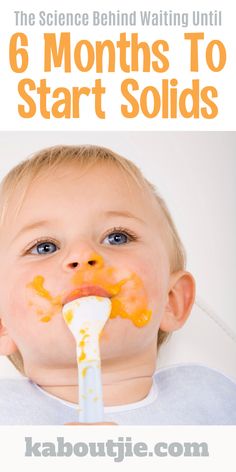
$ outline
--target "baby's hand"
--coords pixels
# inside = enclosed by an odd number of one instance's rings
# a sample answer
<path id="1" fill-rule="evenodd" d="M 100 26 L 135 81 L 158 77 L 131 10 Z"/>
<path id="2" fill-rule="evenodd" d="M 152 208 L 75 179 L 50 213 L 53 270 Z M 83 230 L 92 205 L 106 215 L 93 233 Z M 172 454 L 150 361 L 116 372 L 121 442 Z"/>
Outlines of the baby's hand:
<path id="1" fill-rule="evenodd" d="M 82 425 L 86 426 L 97 425 L 116 425 L 118 424 L 113 422 L 109 422 L 93 423 L 81 423 L 77 422 L 79 423 L 67 423 L 64 425 Z"/>

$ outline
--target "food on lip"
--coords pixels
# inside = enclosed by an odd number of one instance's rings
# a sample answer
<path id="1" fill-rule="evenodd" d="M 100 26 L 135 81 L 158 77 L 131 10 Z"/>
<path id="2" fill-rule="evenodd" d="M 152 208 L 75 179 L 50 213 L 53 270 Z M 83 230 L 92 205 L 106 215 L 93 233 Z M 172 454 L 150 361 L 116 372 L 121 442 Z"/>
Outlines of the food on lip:
<path id="1" fill-rule="evenodd" d="M 84 286 L 85 284 L 88 286 L 97 286 L 101 287 L 108 293 L 110 297 L 117 295 L 120 291 L 122 287 L 132 276 L 130 275 L 124 278 L 117 282 L 117 272 L 115 268 L 109 267 L 105 267 L 101 269 L 95 268 L 93 266 L 88 269 L 90 270 L 85 270 L 81 269 L 75 272 L 71 280 L 72 284 L 78 287 Z"/>
<path id="2" fill-rule="evenodd" d="M 63 300 L 63 305 L 78 298 L 94 295 L 95 296 L 110 298 L 111 294 L 106 290 L 103 287 L 94 285 L 90 285 L 86 286 L 83 286 L 75 289 L 66 296 Z"/>

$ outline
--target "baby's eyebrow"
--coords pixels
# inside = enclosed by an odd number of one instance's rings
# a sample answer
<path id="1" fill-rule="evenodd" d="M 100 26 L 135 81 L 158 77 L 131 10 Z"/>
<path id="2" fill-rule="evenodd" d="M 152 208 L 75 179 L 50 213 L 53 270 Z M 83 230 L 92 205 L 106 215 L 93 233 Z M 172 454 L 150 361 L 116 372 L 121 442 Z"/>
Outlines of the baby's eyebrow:
<path id="1" fill-rule="evenodd" d="M 128 211 L 124 211 L 108 210 L 108 211 L 101 213 L 105 216 L 122 216 L 130 219 L 134 219 L 137 220 L 142 223 L 145 224 L 144 220 Z"/>
<path id="2" fill-rule="evenodd" d="M 31 230 L 37 229 L 43 227 L 43 226 L 47 226 L 49 223 L 49 221 L 45 220 L 39 220 L 41 221 L 36 221 L 27 225 L 20 229 L 20 230 L 15 236 L 12 240 L 12 242 L 18 238 L 18 237 L 27 232 Z M 50 222 L 51 224 L 51 221 Z"/>

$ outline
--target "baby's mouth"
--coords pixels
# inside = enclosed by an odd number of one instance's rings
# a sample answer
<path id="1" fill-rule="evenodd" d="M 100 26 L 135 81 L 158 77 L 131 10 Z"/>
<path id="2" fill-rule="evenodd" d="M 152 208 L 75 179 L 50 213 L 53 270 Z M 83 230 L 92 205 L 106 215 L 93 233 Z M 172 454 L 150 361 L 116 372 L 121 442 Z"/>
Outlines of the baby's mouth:
<path id="1" fill-rule="evenodd" d="M 141 279 L 136 274 L 131 274 L 130 276 L 119 281 L 113 284 L 106 282 L 102 282 L 102 285 L 87 282 L 78 280 L 71 280 L 77 287 L 72 290 L 64 292 L 56 296 L 52 296 L 50 292 L 44 287 L 44 277 L 41 275 L 35 276 L 33 280 L 26 286 L 33 290 L 35 294 L 44 299 L 51 305 L 46 309 L 29 300 L 29 304 L 35 306 L 36 313 L 40 316 L 40 321 L 45 322 L 45 323 L 51 320 L 54 315 L 61 312 L 63 306 L 77 298 L 89 296 L 95 296 L 108 298 L 112 298 L 112 307 L 111 318 L 115 318 L 117 316 L 124 318 L 128 318 L 138 327 L 144 326 L 149 320 L 152 314 L 152 312 L 147 306 L 146 298 Z M 126 290 L 122 291 L 123 286 L 128 282 L 131 282 L 131 295 Z M 138 306 L 134 302 L 134 292 L 137 296 L 139 301 Z"/>
<path id="2" fill-rule="evenodd" d="M 81 297 L 92 296 L 97 296 L 111 298 L 112 294 L 107 291 L 103 287 L 95 285 L 86 285 L 75 289 L 65 296 L 62 302 L 62 306 L 76 299 Z"/>

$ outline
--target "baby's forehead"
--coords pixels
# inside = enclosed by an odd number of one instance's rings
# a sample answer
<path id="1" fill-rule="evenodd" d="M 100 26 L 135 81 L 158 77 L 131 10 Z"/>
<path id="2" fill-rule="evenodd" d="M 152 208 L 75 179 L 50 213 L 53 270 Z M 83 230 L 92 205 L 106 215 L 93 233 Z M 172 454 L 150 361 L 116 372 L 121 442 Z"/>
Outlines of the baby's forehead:
<path id="1" fill-rule="evenodd" d="M 36 185 L 38 184 L 45 189 L 45 192 L 50 191 L 51 184 L 56 182 L 62 186 L 71 181 L 73 183 L 78 184 L 77 188 L 78 192 L 89 187 L 91 193 L 96 193 L 97 189 L 106 190 L 112 193 L 116 192 L 120 197 L 124 196 L 129 200 L 135 201 L 137 205 L 141 202 L 151 211 L 162 219 L 164 218 L 157 196 L 148 181 L 144 178 L 140 171 L 140 175 L 134 174 L 131 169 L 123 167 L 115 162 L 98 162 L 82 166 L 78 163 L 63 164 L 50 173 L 44 170 L 38 174 L 36 181 L 31 183 L 31 187 L 34 191 Z"/>
<path id="2" fill-rule="evenodd" d="M 50 168 L 42 168 L 34 175 L 29 175 L 16 186 L 11 199 L 10 212 L 15 211 L 15 206 L 19 206 L 21 214 L 26 215 L 31 212 L 32 204 L 37 218 L 38 206 L 47 209 L 48 202 L 54 201 L 57 206 L 64 205 L 64 202 L 68 201 L 74 204 L 79 201 L 80 207 L 85 206 L 90 212 L 92 206 L 96 203 L 98 211 L 105 207 L 111 209 L 120 209 L 131 210 L 134 214 L 142 217 L 147 224 L 155 227 L 163 225 L 164 217 L 157 199 L 152 189 L 148 185 L 144 178 L 135 175 L 130 171 L 121 167 L 115 163 L 107 162 L 98 162 L 94 164 L 82 165 L 75 163 L 69 162 Z"/>
<path id="3" fill-rule="evenodd" d="M 69 181 L 78 183 L 78 190 L 86 184 L 92 189 L 93 189 L 92 183 L 95 181 L 99 186 L 113 189 L 116 185 L 119 185 L 120 190 L 127 192 L 136 192 L 143 198 L 147 198 L 152 199 L 152 195 L 148 186 L 142 178 L 140 173 L 140 178 L 132 173 L 130 169 L 125 169 L 117 163 L 97 161 L 99 162 L 84 164 L 69 162 L 65 162 L 56 167 L 51 169 L 43 168 L 37 172 L 37 174 L 30 179 L 28 186 L 33 191 L 37 186 L 42 187 L 47 191 L 53 183 L 54 184 L 63 185 L 64 183 Z"/>

